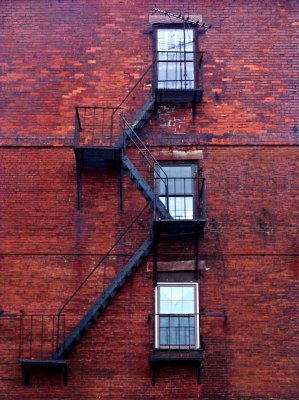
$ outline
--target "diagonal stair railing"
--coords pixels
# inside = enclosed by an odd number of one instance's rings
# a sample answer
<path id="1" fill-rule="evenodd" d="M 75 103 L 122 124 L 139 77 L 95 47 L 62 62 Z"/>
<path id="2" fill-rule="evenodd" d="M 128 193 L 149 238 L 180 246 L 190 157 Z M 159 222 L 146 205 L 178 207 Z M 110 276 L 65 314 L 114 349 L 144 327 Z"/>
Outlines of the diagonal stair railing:
<path id="1" fill-rule="evenodd" d="M 191 102 L 193 111 L 195 113 L 195 103 L 201 101 L 203 93 L 203 60 L 204 52 L 200 51 L 156 51 L 153 62 L 148 65 L 138 78 L 132 87 L 118 105 L 108 106 L 79 106 L 75 107 L 76 111 L 75 118 L 75 143 L 77 147 L 81 144 L 88 146 L 110 146 L 121 147 L 123 144 L 123 135 L 126 139 L 126 144 L 129 144 L 129 137 L 122 132 L 118 132 L 118 115 L 122 112 L 126 119 L 136 132 L 139 132 L 148 121 L 156 110 L 158 102 Z M 134 70 L 134 74 L 127 74 L 129 80 L 132 76 L 136 77 L 136 73 Z M 190 92 L 190 98 L 185 96 L 186 92 Z M 165 91 L 166 98 L 161 92 Z"/>
<path id="2" fill-rule="evenodd" d="M 150 63 L 146 68 L 137 81 L 117 106 L 75 106 L 75 146 L 112 146 L 119 147 L 123 144 L 122 133 L 119 129 L 118 117 L 120 112 L 125 113 L 127 119 L 135 129 L 140 131 L 151 117 L 155 109 L 155 104 L 152 85 L 153 79 L 153 69 L 154 63 Z"/>
<path id="3" fill-rule="evenodd" d="M 149 149 L 122 114 L 120 116 L 121 120 L 121 124 L 124 133 L 122 151 L 122 163 L 123 169 L 127 171 L 129 177 L 136 187 L 150 204 L 151 207 L 160 218 L 165 219 L 173 219 L 169 212 L 168 189 L 168 177 L 164 169 Z M 165 187 L 166 199 L 166 204 L 164 205 L 155 192 L 149 185 L 139 171 L 128 157 L 126 153 L 126 136 L 128 137 L 132 144 L 131 148 L 135 148 L 145 161 L 148 168 L 155 178 L 159 178 L 163 183 Z"/>
<path id="4" fill-rule="evenodd" d="M 150 234 L 148 237 L 149 226 L 151 226 L 151 214 L 148 209 L 149 205 L 146 204 L 121 235 L 109 250 L 98 262 L 64 303 L 59 310 L 57 317 L 57 337 L 60 337 L 61 321 L 69 320 L 70 315 L 76 316 L 75 321 L 70 331 L 67 330 L 66 336 L 64 342 L 57 348 L 52 357 L 57 360 L 62 359 L 71 351 L 74 346 L 90 328 L 124 284 L 128 278 L 150 252 L 152 245 L 152 239 Z M 139 246 L 132 256 L 127 256 L 115 254 L 115 251 L 119 245 L 126 247 L 127 253 L 134 247 Z M 145 231 L 146 239 L 144 240 L 140 234 L 141 228 Z M 65 311 L 74 303 L 70 313 Z M 87 301 L 91 302 L 91 297 L 95 297 L 91 305 L 86 303 Z M 134 227 L 136 230 L 139 234 L 138 236 L 134 235 Z M 101 277 L 101 288 L 98 287 L 99 279 Z M 92 284 L 87 288 L 85 287 L 93 279 Z M 108 264 L 109 260 L 111 264 L 109 269 Z M 124 266 L 120 269 L 119 264 Z M 62 328 L 65 330 L 65 323 Z M 77 313 L 79 309 L 82 313 Z"/>
<path id="5" fill-rule="evenodd" d="M 66 356 L 79 341 L 105 309 L 131 275 L 140 265 L 150 252 L 153 244 L 151 233 L 152 221 L 152 214 L 149 209 L 150 204 L 146 203 L 121 234 L 105 255 L 101 258 L 59 309 L 58 313 L 22 314 L 20 320 L 19 355 L 20 361 L 39 362 L 43 360 L 64 360 Z M 127 255 L 122 254 L 125 247 Z"/>
<path id="6" fill-rule="evenodd" d="M 113 111 L 111 118 L 111 132 L 114 132 L 115 116 L 120 113 L 126 116 L 126 118 L 135 129 L 141 130 L 142 128 L 152 115 L 155 108 L 155 103 L 152 83 L 153 81 L 153 69 L 156 61 L 147 66 L 142 74 L 134 85 L 123 99 Z M 121 134 L 115 145 L 121 147 L 123 143 Z"/>

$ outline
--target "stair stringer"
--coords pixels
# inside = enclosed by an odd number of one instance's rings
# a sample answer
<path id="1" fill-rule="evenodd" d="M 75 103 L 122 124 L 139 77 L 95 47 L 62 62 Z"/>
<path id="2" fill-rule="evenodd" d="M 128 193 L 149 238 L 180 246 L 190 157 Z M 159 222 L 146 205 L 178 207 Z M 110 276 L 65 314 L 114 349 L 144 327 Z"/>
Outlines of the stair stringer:
<path id="1" fill-rule="evenodd" d="M 135 132 L 140 132 L 141 130 L 146 124 L 149 120 L 153 114 L 155 109 L 155 100 L 151 94 L 148 99 L 135 116 L 131 124 L 130 125 Z M 129 128 L 126 128 L 121 134 L 119 138 L 115 143 L 114 147 L 119 148 L 127 147 L 131 140 L 130 137 L 133 131 Z"/>
<path id="2" fill-rule="evenodd" d="M 70 353 L 73 348 L 80 340 L 106 308 L 111 301 L 115 296 L 120 288 L 125 284 L 126 280 L 130 277 L 134 270 L 140 266 L 145 257 L 147 257 L 153 245 L 153 239 L 149 237 L 142 244 L 128 262 L 122 269 L 108 287 L 70 333 L 66 338 L 64 342 L 53 355 L 53 360 L 58 360 L 65 359 L 66 355 Z"/>
<path id="3" fill-rule="evenodd" d="M 159 218 L 164 219 L 173 219 L 162 202 L 157 194 L 155 194 L 151 187 L 148 184 L 144 178 L 132 162 L 127 156 L 123 156 L 122 163 L 123 169 L 127 171 L 128 176 L 143 196 L 149 203 L 151 208 L 157 213 Z"/>

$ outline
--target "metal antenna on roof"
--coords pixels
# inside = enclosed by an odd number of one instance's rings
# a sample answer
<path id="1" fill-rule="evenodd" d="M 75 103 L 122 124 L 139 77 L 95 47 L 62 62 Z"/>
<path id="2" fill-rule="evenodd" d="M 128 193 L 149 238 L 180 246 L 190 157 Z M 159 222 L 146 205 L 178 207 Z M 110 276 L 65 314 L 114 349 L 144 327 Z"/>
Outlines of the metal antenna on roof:
<path id="1" fill-rule="evenodd" d="M 200 23 L 198 19 L 198 21 L 195 21 L 191 19 L 190 18 L 180 14 L 174 14 L 170 12 L 165 11 L 157 8 L 153 8 L 154 12 L 158 12 L 166 16 L 173 17 L 177 19 L 181 19 L 184 23 L 186 22 L 189 24 L 200 27 L 204 28 L 206 30 L 212 28 L 212 25 L 207 25 L 204 23 Z"/>

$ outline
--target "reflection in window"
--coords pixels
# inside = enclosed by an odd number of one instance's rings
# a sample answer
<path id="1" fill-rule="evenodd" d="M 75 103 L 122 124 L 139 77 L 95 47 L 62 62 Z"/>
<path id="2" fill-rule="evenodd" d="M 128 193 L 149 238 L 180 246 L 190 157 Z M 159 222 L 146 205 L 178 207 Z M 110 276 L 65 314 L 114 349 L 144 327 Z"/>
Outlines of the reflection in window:
<path id="1" fill-rule="evenodd" d="M 156 291 L 156 307 L 157 311 L 156 320 L 156 346 L 161 348 L 170 347 L 174 348 L 181 347 L 183 348 L 198 347 L 198 316 L 197 311 L 198 307 L 197 302 L 197 284 L 166 284 L 158 284 Z"/>
<path id="2" fill-rule="evenodd" d="M 171 89 L 189 89 L 194 88 L 194 33 L 193 29 L 175 29 L 157 29 L 157 70 L 158 88 Z"/>
<path id="3" fill-rule="evenodd" d="M 194 207 L 194 196 L 196 184 L 196 181 L 194 177 L 195 171 L 195 165 L 192 164 L 188 165 L 163 165 L 163 170 L 167 176 L 167 179 L 156 179 L 156 191 L 158 194 L 160 199 L 166 207 L 168 207 L 169 212 L 174 219 L 191 219 L 195 218 Z M 160 176 L 164 178 L 164 174 L 161 171 Z"/>

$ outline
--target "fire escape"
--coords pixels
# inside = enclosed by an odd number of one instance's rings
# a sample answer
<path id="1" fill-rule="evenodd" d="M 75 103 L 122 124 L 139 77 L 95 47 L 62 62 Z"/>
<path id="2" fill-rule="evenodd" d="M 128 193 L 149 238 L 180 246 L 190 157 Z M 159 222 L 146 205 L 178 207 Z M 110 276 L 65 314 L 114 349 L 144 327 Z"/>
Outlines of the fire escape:
<path id="1" fill-rule="evenodd" d="M 108 252 L 97 264 L 65 302 L 57 313 L 52 315 L 25 315 L 20 318 L 20 365 L 23 369 L 24 384 L 29 385 L 29 371 L 36 367 L 59 368 L 63 371 L 65 386 L 67 382 L 68 364 L 67 357 L 100 316 L 133 273 L 149 255 L 153 254 L 153 283 L 158 297 L 178 288 L 184 294 L 197 298 L 196 290 L 199 281 L 198 240 L 204 231 L 206 216 L 205 179 L 201 176 L 190 174 L 178 176 L 170 176 L 171 166 L 159 162 L 142 138 L 142 129 L 157 112 L 160 104 L 175 103 L 191 105 L 195 114 L 196 104 L 202 101 L 203 91 L 202 80 L 203 52 L 195 51 L 157 51 L 155 60 L 146 70 L 120 104 L 115 107 L 75 107 L 75 153 L 77 177 L 77 206 L 79 210 L 84 207 L 82 200 L 82 178 L 87 169 L 113 168 L 119 174 L 119 214 L 124 215 L 123 201 L 124 197 L 123 183 L 125 174 L 146 201 L 146 205 L 128 225 Z M 200 382 L 200 368 L 204 353 L 199 331 L 200 313 L 198 304 L 189 312 L 166 312 L 157 308 L 148 319 L 151 346 L 149 360 L 152 370 L 152 383 L 156 384 L 156 366 L 172 363 L 186 363 L 195 365 L 198 383 Z M 187 270 L 161 270 L 159 254 L 161 244 L 181 239 L 190 243 L 193 250 L 192 261 Z M 135 253 L 121 264 L 112 256 L 120 242 L 130 245 L 137 242 L 137 237 L 139 242 L 135 249 Z M 173 285 L 174 276 L 187 283 L 183 287 Z M 88 297 L 91 303 L 87 308 L 82 300 Z M 190 79 L 190 64 L 195 67 Z M 144 224 L 140 235 L 140 220 Z M 146 164 L 146 173 L 141 168 Z"/>

